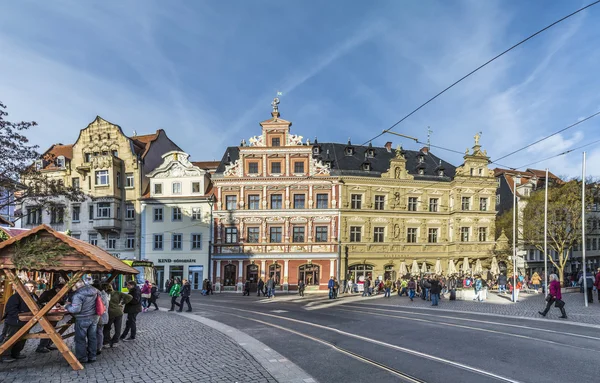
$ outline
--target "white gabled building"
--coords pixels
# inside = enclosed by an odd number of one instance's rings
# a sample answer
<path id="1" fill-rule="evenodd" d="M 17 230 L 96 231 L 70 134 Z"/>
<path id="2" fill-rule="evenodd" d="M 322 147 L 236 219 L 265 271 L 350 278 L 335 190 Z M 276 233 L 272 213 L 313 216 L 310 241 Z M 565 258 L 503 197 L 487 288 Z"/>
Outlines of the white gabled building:
<path id="1" fill-rule="evenodd" d="M 170 278 L 181 278 L 189 279 L 193 289 L 201 289 L 203 280 L 208 277 L 209 254 L 212 200 L 207 193 L 210 183 L 209 173 L 189 161 L 189 155 L 180 151 L 172 151 L 163 155 L 163 163 L 147 175 L 149 182 L 149 191 L 141 200 L 141 258 L 154 262 L 157 272 L 157 282 L 160 288 L 164 288 L 166 280 Z"/>

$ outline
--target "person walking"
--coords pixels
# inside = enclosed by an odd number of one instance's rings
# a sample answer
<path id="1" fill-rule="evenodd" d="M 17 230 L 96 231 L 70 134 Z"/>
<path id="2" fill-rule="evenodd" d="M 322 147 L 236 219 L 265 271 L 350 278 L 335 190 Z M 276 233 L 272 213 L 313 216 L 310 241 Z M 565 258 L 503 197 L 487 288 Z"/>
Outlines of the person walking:
<path id="1" fill-rule="evenodd" d="M 390 298 L 391 296 L 392 281 L 388 278 L 385 282 L 384 286 L 385 290 L 384 299 L 385 297 Z"/>
<path id="2" fill-rule="evenodd" d="M 181 286 L 179 279 L 176 279 L 174 284 L 171 287 L 169 294 L 171 297 L 171 307 L 169 311 L 173 311 L 175 310 L 175 306 L 180 307 L 181 307 L 181 304 L 177 302 L 177 298 L 180 296 Z"/>
<path id="3" fill-rule="evenodd" d="M 271 277 L 267 282 L 266 287 L 267 285 L 267 296 L 268 298 L 275 297 L 275 283 L 273 277 Z"/>
<path id="4" fill-rule="evenodd" d="M 262 278 L 260 278 L 257 285 L 257 296 L 260 297 L 262 292 L 263 296 L 266 296 L 265 291 L 264 293 L 265 284 Z"/>
<path id="5" fill-rule="evenodd" d="M 597 270 L 596 276 L 595 277 L 595 281 L 594 285 L 596 289 L 597 293 L 597 297 L 599 302 L 600 302 L 600 266 Z"/>
<path id="6" fill-rule="evenodd" d="M 363 292 L 362 296 L 371 296 L 370 287 L 370 281 L 369 277 L 365 277 L 363 284 Z"/>
<path id="7" fill-rule="evenodd" d="M 157 288 L 154 284 L 150 283 L 150 288 L 151 286 L 150 293 L 151 295 L 148 301 L 148 306 L 147 310 L 151 305 L 154 305 L 155 309 L 155 311 L 160 309 L 157 305 L 157 300 L 160 295 Z"/>
<path id="8" fill-rule="evenodd" d="M 245 284 L 244 285 L 244 289 L 243 296 L 250 296 L 250 280 L 246 280 Z"/>
<path id="9" fill-rule="evenodd" d="M 303 280 L 299 280 L 298 283 L 298 292 L 301 297 L 304 297 L 305 284 Z"/>
<path id="10" fill-rule="evenodd" d="M 567 317 L 565 307 L 564 309 L 565 304 L 562 300 L 561 285 L 556 274 L 552 274 L 549 276 L 550 284 L 549 289 L 549 293 L 546 299 L 547 303 L 546 308 L 542 311 L 537 312 L 544 317 L 546 316 L 552 305 L 554 303 L 556 307 L 560 310 L 562 315 L 559 317 L 566 319 Z"/>
<path id="11" fill-rule="evenodd" d="M 483 283 L 480 275 L 477 275 L 475 280 L 473 284 L 475 295 L 473 299 L 474 300 L 476 300 L 480 302 L 484 299 L 482 299 L 483 289 Z"/>
<path id="12" fill-rule="evenodd" d="M 115 347 L 118 345 L 122 327 L 122 321 L 124 313 L 123 310 L 123 306 L 129 303 L 134 298 L 130 295 L 119 291 L 114 291 L 112 284 L 106 284 L 105 289 L 109 296 L 108 313 L 109 318 L 103 329 L 104 347 Z M 111 329 L 114 325 L 115 330 L 114 334 L 111 338 Z"/>
<path id="13" fill-rule="evenodd" d="M 124 306 L 124 312 L 127 316 L 125 328 L 123 332 L 120 337 L 121 340 L 128 341 L 132 341 L 136 339 L 137 326 L 136 322 L 138 314 L 142 311 L 141 298 L 141 290 L 137 285 L 135 281 L 130 281 L 126 283 L 129 290 L 129 294 L 133 298 Z M 127 336 L 130 332 L 130 335 L 127 339 Z"/>
<path id="14" fill-rule="evenodd" d="M 409 292 L 409 297 L 412 302 L 415 296 L 417 284 L 412 276 L 411 278 L 407 285 Z"/>
<path id="15" fill-rule="evenodd" d="M 141 304 L 142 304 L 143 312 L 147 312 L 149 305 L 149 301 L 151 297 L 151 287 L 150 283 L 147 279 L 141 289 L 141 295 L 142 299 Z"/>
<path id="16" fill-rule="evenodd" d="M 328 282 L 329 295 L 329 299 L 334 299 L 334 287 L 335 283 L 334 278 L 335 277 L 331 276 L 329 281 Z"/>
<path id="17" fill-rule="evenodd" d="M 96 299 L 100 292 L 92 286 L 86 284 L 81 280 L 76 282 L 73 288 L 75 292 L 72 297 L 72 302 L 68 302 L 64 307 L 75 319 L 75 355 L 80 363 L 93 363 L 96 361 L 97 349 L 97 326 L 99 318 L 96 312 Z"/>
<path id="18" fill-rule="evenodd" d="M 183 286 L 181 292 L 181 299 L 179 308 L 178 312 L 182 312 L 184 304 L 185 303 L 187 303 L 188 308 L 185 312 L 190 312 L 192 311 L 191 302 L 190 304 L 191 289 L 191 285 L 187 279 L 183 279 Z"/>
<path id="19" fill-rule="evenodd" d="M 539 294 L 539 288 L 541 284 L 541 278 L 537 272 L 536 272 L 532 275 L 531 279 L 531 283 L 537 294 L 538 292 Z"/>

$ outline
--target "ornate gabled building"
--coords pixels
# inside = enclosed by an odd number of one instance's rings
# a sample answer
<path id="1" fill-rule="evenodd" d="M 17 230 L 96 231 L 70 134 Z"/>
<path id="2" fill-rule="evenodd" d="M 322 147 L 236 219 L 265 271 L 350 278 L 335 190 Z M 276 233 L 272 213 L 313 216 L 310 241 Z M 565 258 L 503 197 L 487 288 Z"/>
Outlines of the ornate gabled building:
<path id="1" fill-rule="evenodd" d="M 489 159 L 479 144 L 478 134 L 472 152 L 467 149 L 463 164 L 457 168 L 433 155 L 426 146 L 419 151 L 406 151 L 399 148 L 393 151 L 389 142 L 384 148 L 336 144 L 315 144 L 314 153 L 331 166 L 331 174 L 338 177 L 343 186 L 341 194 L 341 214 L 342 274 L 361 281 L 365 276 L 388 278 L 399 277 L 402 261 L 410 271 L 412 262 L 416 260 L 421 270 L 424 262 L 429 271 L 433 271 L 437 262 L 445 272 L 451 259 L 461 268 L 464 257 L 468 257 L 470 262 L 479 259 L 485 262 L 490 260 L 494 249 L 495 197 L 496 184 L 493 171 L 487 168 Z"/>
<path id="2" fill-rule="evenodd" d="M 81 130 L 78 138 L 73 145 L 55 144 L 34 164 L 43 174 L 65 185 L 80 188 L 89 198 L 83 203 L 67 201 L 47 212 L 37 207 L 35 200 L 25 200 L 21 208 L 24 215 L 21 226 L 29 228 L 45 223 L 60 231 L 69 231 L 73 237 L 82 239 L 99 246 L 116 256 L 122 258 L 139 258 L 140 222 L 139 216 L 140 208 L 139 199 L 148 186 L 147 174 L 162 162 L 162 154 L 174 150 L 182 150 L 170 140 L 162 129 L 153 134 L 127 137 L 119 126 L 111 123 L 97 116 L 87 127 Z"/>
<path id="3" fill-rule="evenodd" d="M 213 278 L 217 290 L 241 291 L 243 282 L 249 280 L 254 290 L 259 277 L 265 281 L 272 277 L 282 290 L 295 289 L 299 280 L 305 281 L 309 289 L 326 289 L 329 276 L 338 275 L 339 201 L 339 185 L 337 178 L 330 174 L 329 166 L 313 157 L 313 146 L 303 142 L 301 136 L 291 134 L 290 129 L 292 123 L 280 118 L 277 98 L 273 103 L 272 117 L 260 123 L 262 129 L 259 135 L 251 138 L 248 145 L 243 141 L 240 146 L 228 147 L 219 166 L 213 177 L 213 192 L 216 198 L 214 217 L 215 230 L 214 235 Z"/>

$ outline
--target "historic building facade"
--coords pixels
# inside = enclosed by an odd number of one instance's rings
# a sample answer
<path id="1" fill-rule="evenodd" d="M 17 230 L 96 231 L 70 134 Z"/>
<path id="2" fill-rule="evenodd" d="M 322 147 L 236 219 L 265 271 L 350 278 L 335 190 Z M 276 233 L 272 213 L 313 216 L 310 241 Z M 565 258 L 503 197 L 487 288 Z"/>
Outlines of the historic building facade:
<path id="1" fill-rule="evenodd" d="M 248 145 L 243 140 L 240 146 L 227 148 L 219 167 L 213 177 L 213 192 L 216 198 L 214 214 L 214 252 L 212 256 L 214 268 L 212 275 L 217 290 L 240 292 L 245 281 L 249 280 L 254 290 L 259 277 L 263 279 L 273 278 L 280 290 L 296 290 L 299 279 L 307 283 L 307 289 L 325 289 L 330 276 L 338 275 L 339 239 L 339 219 L 340 185 L 336 177 L 331 176 L 329 166 L 313 156 L 313 146 L 302 141 L 302 137 L 290 133 L 291 122 L 281 119 L 276 98 L 273 103 L 272 118 L 260 123 L 262 130 L 259 135 L 251 138 Z"/>
<path id="2" fill-rule="evenodd" d="M 163 155 L 163 163 L 147 175 L 150 183 L 149 192 L 141 199 L 141 258 L 154 262 L 157 273 L 157 283 L 162 289 L 167 278 L 188 279 L 195 290 L 202 289 L 202 281 L 208 277 L 208 264 L 212 206 L 212 196 L 206 193 L 210 186 L 210 180 L 208 172 L 188 161 L 189 155 L 180 151 L 172 151 Z"/>
<path id="3" fill-rule="evenodd" d="M 472 151 L 467 150 L 463 164 L 457 168 L 437 157 L 425 147 L 419 151 L 392 150 L 390 142 L 384 148 L 336 144 L 325 144 L 318 146 L 324 161 L 330 164 L 333 175 L 337 175 L 342 185 L 341 218 L 342 274 L 359 281 L 368 276 L 372 278 L 398 278 L 403 261 L 409 272 L 414 261 L 418 263 L 420 271 L 424 262 L 428 271 L 434 271 L 437 262 L 446 273 L 450 260 L 454 261 L 459 271 L 466 256 L 472 269 L 477 259 L 489 263 L 494 248 L 495 200 L 496 184 L 493 171 L 487 168 L 489 159 L 479 144 L 478 134 Z"/>
<path id="4" fill-rule="evenodd" d="M 34 165 L 47 177 L 68 186 L 80 188 L 88 197 L 84 202 L 61 201 L 64 203 L 48 211 L 38 208 L 35 200 L 25 200 L 20 208 L 23 214 L 22 227 L 31 228 L 43 223 L 48 224 L 58 231 L 69 231 L 72 236 L 89 242 L 100 247 L 122 259 L 138 259 L 140 254 L 140 198 L 148 185 L 147 174 L 162 162 L 162 154 L 174 150 L 180 150 L 178 146 L 169 139 L 163 130 L 159 130 L 154 134 L 127 137 L 119 126 L 98 117 L 81 131 L 75 143 L 71 145 L 55 144 Z"/>

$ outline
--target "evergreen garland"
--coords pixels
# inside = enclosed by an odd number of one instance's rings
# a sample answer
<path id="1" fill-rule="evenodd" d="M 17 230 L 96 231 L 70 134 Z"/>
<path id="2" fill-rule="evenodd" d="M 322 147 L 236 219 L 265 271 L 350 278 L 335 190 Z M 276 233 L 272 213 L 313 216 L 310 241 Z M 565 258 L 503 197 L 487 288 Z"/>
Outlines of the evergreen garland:
<path id="1" fill-rule="evenodd" d="M 61 257 L 72 250 L 69 246 L 63 243 L 52 240 L 45 240 L 36 235 L 32 238 L 21 241 L 15 243 L 13 255 L 11 259 L 17 270 L 26 270 L 39 269 L 40 266 L 58 266 Z"/>
<path id="2" fill-rule="evenodd" d="M 0 230 L 0 242 L 2 242 L 8 240 L 9 238 L 8 234 L 2 230 Z"/>

